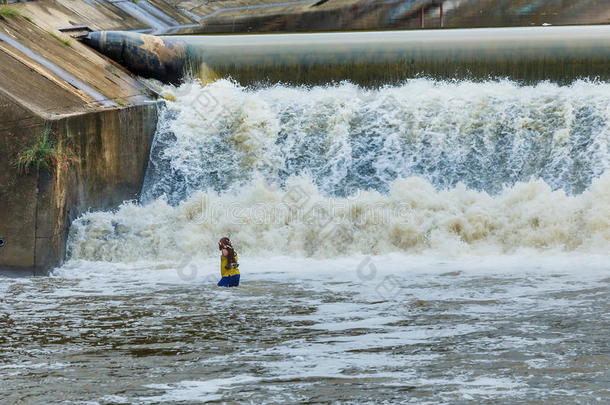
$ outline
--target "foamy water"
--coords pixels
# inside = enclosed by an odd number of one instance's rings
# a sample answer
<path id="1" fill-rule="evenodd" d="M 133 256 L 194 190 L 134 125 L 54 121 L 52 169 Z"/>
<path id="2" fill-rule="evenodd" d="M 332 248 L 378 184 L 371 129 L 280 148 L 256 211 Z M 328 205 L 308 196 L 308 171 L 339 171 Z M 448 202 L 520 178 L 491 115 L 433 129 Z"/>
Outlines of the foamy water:
<path id="1" fill-rule="evenodd" d="M 278 85 L 259 89 L 243 88 L 223 79 L 203 88 L 194 81 L 178 87 L 165 87 L 162 91 L 173 98 L 161 120 L 144 195 L 146 202 L 164 194 L 174 204 L 194 192 L 209 189 L 220 191 L 247 184 L 258 175 L 275 184 L 283 184 L 289 177 L 310 174 L 323 195 L 348 196 L 358 190 L 388 191 L 393 180 L 415 176 L 423 178 L 441 190 L 462 183 L 468 188 L 496 193 L 519 182 L 542 178 L 553 190 L 562 189 L 571 194 L 582 192 L 610 166 L 609 84 L 577 82 L 568 87 L 544 83 L 533 86 L 520 86 L 512 82 L 441 82 L 419 79 L 398 86 L 367 90 L 348 84 L 307 88 L 297 88 Z"/>
<path id="2" fill-rule="evenodd" d="M 526 249 L 596 253 L 607 253 L 610 242 L 610 175 L 595 179 L 590 189 L 580 195 L 568 196 L 562 190 L 554 191 L 541 180 L 520 183 L 494 196 L 462 186 L 439 192 L 419 177 L 393 181 L 387 194 L 371 191 L 358 193 L 351 198 L 331 198 L 322 196 L 310 181 L 301 177 L 288 182 L 287 189 L 267 185 L 264 181 L 256 182 L 232 193 L 199 192 L 174 208 L 162 199 L 144 206 L 128 203 L 114 213 L 97 212 L 88 214 L 73 225 L 70 251 L 73 258 L 113 261 L 133 261 L 145 258 L 152 260 L 179 260 L 185 256 L 214 253 L 214 241 L 218 235 L 229 234 L 243 253 L 254 256 L 277 255 L 325 257 L 346 256 L 356 253 L 365 254 L 434 252 L 451 257 L 463 254 L 488 254 L 509 253 Z"/>
<path id="3" fill-rule="evenodd" d="M 368 91 L 349 84 L 307 88 L 286 87 L 242 88 L 225 80 L 203 87 L 194 82 L 162 89 L 169 101 L 161 116 L 141 203 L 128 202 L 113 212 L 89 212 L 73 223 L 69 241 L 69 261 L 50 277 L 17 280 L 0 279 L 3 301 L 0 310 L 0 400 L 17 403 L 26 391 L 31 403 L 110 404 L 205 403 L 298 404 L 458 403 L 571 404 L 608 403 L 610 243 L 610 88 L 608 84 L 579 82 L 563 87 L 545 83 L 525 88 L 511 82 L 436 82 L 420 78 L 398 86 Z M 239 250 L 243 284 L 237 289 L 218 289 L 217 238 L 229 234 Z"/>
<path id="4" fill-rule="evenodd" d="M 583 81 L 564 87 L 547 83 L 524 87 L 511 82 L 441 82 L 419 79 L 395 87 L 367 90 L 348 84 L 298 89 L 279 85 L 258 89 L 243 88 L 225 79 L 204 87 L 194 82 L 162 89 L 170 100 L 162 118 L 144 191 L 144 206 L 128 203 L 114 213 L 89 213 L 73 225 L 69 252 L 72 258 L 109 261 L 178 260 L 186 256 L 214 253 L 213 239 L 228 233 L 246 255 L 275 255 L 329 257 L 369 254 L 434 252 L 451 257 L 462 254 L 504 254 L 527 249 L 605 253 L 610 243 L 610 177 L 605 172 L 610 162 L 610 85 Z"/>
<path id="5" fill-rule="evenodd" d="M 4 300 L 0 318 L 2 397 L 7 404 L 20 401 L 26 391 L 30 403 L 105 404 L 225 403 L 262 404 L 333 403 L 347 404 L 406 403 L 427 404 L 468 402 L 553 403 L 605 403 L 607 399 L 608 355 L 608 257 L 566 254 L 543 258 L 536 254 L 446 260 L 420 255 L 353 256 L 340 259 L 323 259 L 279 257 L 242 259 L 243 286 L 229 290 L 215 287 L 217 259 L 193 259 L 185 268 L 162 262 L 119 263 L 72 261 L 49 277 L 29 279 L 0 279 Z"/>

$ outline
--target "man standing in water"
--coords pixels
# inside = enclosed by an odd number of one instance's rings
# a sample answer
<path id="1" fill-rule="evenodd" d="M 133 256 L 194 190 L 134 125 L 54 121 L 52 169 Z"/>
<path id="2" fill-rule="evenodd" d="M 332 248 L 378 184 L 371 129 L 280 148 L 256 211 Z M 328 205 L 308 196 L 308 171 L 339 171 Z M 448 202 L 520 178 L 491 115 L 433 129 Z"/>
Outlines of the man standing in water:
<path id="1" fill-rule="evenodd" d="M 221 279 L 217 285 L 221 287 L 234 287 L 239 286 L 240 276 L 238 258 L 237 254 L 234 249 L 230 240 L 228 237 L 224 237 L 219 240 L 219 249 L 221 252 L 221 263 L 220 267 L 221 273 Z"/>

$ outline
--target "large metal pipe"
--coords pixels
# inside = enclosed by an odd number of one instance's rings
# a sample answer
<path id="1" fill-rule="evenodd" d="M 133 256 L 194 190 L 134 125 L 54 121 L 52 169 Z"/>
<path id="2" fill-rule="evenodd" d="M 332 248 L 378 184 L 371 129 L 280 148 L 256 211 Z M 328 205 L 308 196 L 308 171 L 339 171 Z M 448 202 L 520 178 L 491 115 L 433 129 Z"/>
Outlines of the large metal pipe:
<path id="1" fill-rule="evenodd" d="M 187 65 L 189 58 L 186 52 L 186 45 L 178 41 L 167 41 L 161 37 L 130 32 L 118 31 L 100 31 L 91 33 L 81 40 L 103 54 L 127 68 L 134 73 L 149 78 L 154 78 L 166 82 L 179 83 L 188 69 Z"/>
<path id="2" fill-rule="evenodd" d="M 580 78 L 610 79 L 610 26 L 566 26 L 562 27 L 536 27 L 328 33 L 298 34 L 168 36 L 156 37 L 148 35 L 120 32 L 97 32 L 90 34 L 87 43 L 140 75 L 175 83 L 183 79 L 186 73 L 198 74 L 205 81 L 229 76 L 243 84 L 262 82 L 281 82 L 297 84 L 317 84 L 346 80 L 363 85 L 378 85 L 395 82 L 420 75 L 442 78 L 475 78 L 504 77 L 527 82 L 542 80 L 568 82 Z"/>

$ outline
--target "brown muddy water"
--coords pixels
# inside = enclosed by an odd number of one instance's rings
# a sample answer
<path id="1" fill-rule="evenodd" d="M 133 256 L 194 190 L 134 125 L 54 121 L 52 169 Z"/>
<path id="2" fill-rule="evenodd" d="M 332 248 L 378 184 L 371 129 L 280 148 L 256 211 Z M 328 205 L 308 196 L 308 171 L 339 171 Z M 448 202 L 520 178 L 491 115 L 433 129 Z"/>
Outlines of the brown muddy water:
<path id="1" fill-rule="evenodd" d="M 3 301 L 0 317 L 0 403 L 12 404 L 409 404 L 509 403 L 514 404 L 605 404 L 610 400 L 609 290 L 608 261 L 600 257 L 494 257 L 448 261 L 406 256 L 322 260 L 280 258 L 245 260 L 241 287 L 228 290 L 214 287 L 216 260 L 197 262 L 187 273 L 164 264 L 151 266 L 72 261 L 50 277 L 0 280 Z"/>

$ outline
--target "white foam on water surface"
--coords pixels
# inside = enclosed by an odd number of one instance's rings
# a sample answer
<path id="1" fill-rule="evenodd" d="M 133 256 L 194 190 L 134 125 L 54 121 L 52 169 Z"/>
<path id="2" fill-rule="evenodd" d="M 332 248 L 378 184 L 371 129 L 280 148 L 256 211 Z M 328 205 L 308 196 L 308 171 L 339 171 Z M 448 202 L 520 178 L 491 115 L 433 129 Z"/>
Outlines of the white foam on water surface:
<path id="1" fill-rule="evenodd" d="M 579 196 L 568 196 L 560 191 L 553 191 L 541 181 L 519 184 L 496 197 L 459 187 L 445 191 L 436 191 L 419 178 L 397 180 L 388 195 L 365 191 L 350 199 L 340 199 L 321 196 L 307 180 L 300 180 L 300 186 L 310 197 L 308 204 L 317 212 L 296 210 L 284 203 L 290 192 L 261 183 L 256 183 L 237 192 L 218 195 L 213 192 L 199 193 L 175 208 L 160 200 L 145 206 L 127 204 L 114 213 L 102 212 L 90 213 L 73 224 L 70 250 L 73 258 L 119 262 L 133 262 L 144 259 L 155 261 L 175 261 L 201 254 L 212 255 L 219 235 L 230 234 L 240 252 L 255 257 L 269 257 L 285 254 L 295 257 L 325 258 L 366 254 L 378 255 L 399 252 L 414 254 L 436 253 L 446 257 L 459 257 L 465 255 L 496 255 L 511 254 L 528 249 L 550 254 L 568 252 L 591 254 L 607 254 L 610 242 L 610 174 L 593 181 L 592 188 Z"/>
<path id="2" fill-rule="evenodd" d="M 171 384 L 149 384 L 145 387 L 166 391 L 164 394 L 156 396 L 137 398 L 136 403 L 166 403 L 187 401 L 194 402 L 205 402 L 218 400 L 222 398 L 222 395 L 217 393 L 221 390 L 230 388 L 235 385 L 252 383 L 260 380 L 260 378 L 246 375 L 239 375 L 237 376 L 224 378 L 212 379 L 204 381 L 182 381 Z"/>
<path id="3" fill-rule="evenodd" d="M 174 262 L 200 255 L 213 256 L 217 238 L 229 234 L 241 252 L 249 257 L 329 258 L 396 253 L 418 255 L 430 253 L 448 257 L 518 254 L 527 249 L 543 253 L 609 254 L 610 234 L 610 84 L 578 81 L 567 87 L 544 82 L 526 87 L 510 81 L 471 82 L 418 79 L 399 85 L 366 90 L 348 83 L 313 87 L 272 86 L 247 89 L 224 79 L 204 86 L 194 80 L 179 87 L 165 86 L 162 91 L 172 95 L 161 115 L 144 191 L 144 204 L 127 203 L 114 212 L 91 212 L 74 222 L 68 247 L 72 259 L 119 262 Z"/>
<path id="4" fill-rule="evenodd" d="M 566 277 L 582 281 L 599 279 L 607 276 L 610 265 L 608 261 L 609 256 L 548 251 L 528 250 L 521 254 L 505 255 L 464 255 L 460 257 L 444 257 L 438 254 L 416 255 L 397 253 L 382 255 L 371 255 L 355 254 L 349 257 L 323 259 L 283 256 L 261 257 L 241 255 L 240 264 L 243 279 L 294 282 L 301 280 L 317 280 L 324 283 L 324 288 L 333 288 L 331 282 L 354 282 L 370 284 L 374 279 L 380 281 L 386 276 L 400 276 L 406 280 L 416 282 L 419 275 L 454 277 L 483 276 L 516 277 L 534 279 L 539 276 L 547 283 L 553 283 L 555 279 L 559 285 L 564 285 Z M 159 262 L 144 261 L 120 263 L 99 261 L 72 260 L 52 273 L 57 277 L 98 283 L 98 293 L 105 293 L 103 280 L 114 283 L 129 281 L 135 286 L 154 286 L 160 283 L 193 284 L 213 281 L 219 274 L 219 257 L 192 256 L 186 260 Z M 26 279 L 17 282 L 30 282 Z M 527 289 L 527 284 L 521 287 Z"/>

